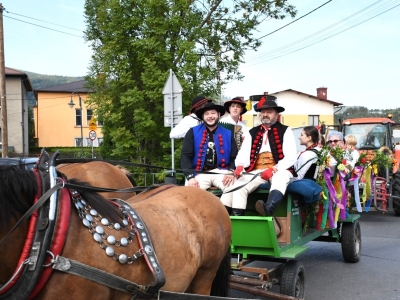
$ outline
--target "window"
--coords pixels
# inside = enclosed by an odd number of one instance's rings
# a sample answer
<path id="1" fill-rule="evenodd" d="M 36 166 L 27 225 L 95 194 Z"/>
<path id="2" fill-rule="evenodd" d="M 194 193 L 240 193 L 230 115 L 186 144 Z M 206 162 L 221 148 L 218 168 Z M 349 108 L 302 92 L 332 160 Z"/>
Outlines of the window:
<path id="1" fill-rule="evenodd" d="M 86 138 L 86 143 L 88 147 L 92 147 L 93 146 L 93 142 L 90 138 Z"/>
<path id="2" fill-rule="evenodd" d="M 89 126 L 90 121 L 93 115 L 93 111 L 91 109 L 87 109 L 87 124 L 85 124 Z"/>
<path id="3" fill-rule="evenodd" d="M 319 115 L 309 115 L 308 118 L 308 125 L 311 126 L 318 126 L 319 124 Z"/>
<path id="4" fill-rule="evenodd" d="M 82 110 L 80 109 L 76 109 L 76 126 L 81 126 L 82 124 Z"/>
<path id="5" fill-rule="evenodd" d="M 75 138 L 75 147 L 81 147 L 82 145 L 82 139 L 80 138 Z"/>

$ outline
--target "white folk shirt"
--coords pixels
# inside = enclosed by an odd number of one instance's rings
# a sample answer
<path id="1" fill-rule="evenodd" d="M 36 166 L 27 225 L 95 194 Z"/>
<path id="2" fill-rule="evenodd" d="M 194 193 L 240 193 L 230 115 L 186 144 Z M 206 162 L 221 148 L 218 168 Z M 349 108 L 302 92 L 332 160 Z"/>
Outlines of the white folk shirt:
<path id="1" fill-rule="evenodd" d="M 292 130 L 289 126 L 285 132 L 283 137 L 282 148 L 284 158 L 278 161 L 277 165 L 274 166 L 278 170 L 285 170 L 293 166 L 297 159 L 296 146 L 295 138 Z M 252 139 L 249 133 L 247 137 L 246 135 L 235 161 L 236 166 L 242 165 L 246 169 L 250 164 L 250 158 L 252 143 Z M 259 153 L 267 152 L 271 152 L 267 134 L 268 131 L 264 131 L 263 140 L 261 148 Z M 264 142 L 267 141 L 267 143 Z"/>
<path id="2" fill-rule="evenodd" d="M 189 129 L 196 126 L 202 122 L 201 120 L 197 118 L 196 114 L 193 113 L 187 116 L 186 116 L 171 130 L 170 134 L 170 138 L 173 139 L 177 139 L 184 138 Z"/>

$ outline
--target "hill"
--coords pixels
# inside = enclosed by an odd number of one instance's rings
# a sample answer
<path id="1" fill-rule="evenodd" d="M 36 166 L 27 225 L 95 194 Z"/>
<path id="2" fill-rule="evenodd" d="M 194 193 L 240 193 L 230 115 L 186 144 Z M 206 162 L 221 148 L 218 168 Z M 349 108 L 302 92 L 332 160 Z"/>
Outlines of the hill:
<path id="1" fill-rule="evenodd" d="M 73 77 L 57 75 L 47 75 L 21 70 L 19 70 L 27 74 L 31 83 L 33 90 L 41 89 L 53 86 L 55 86 L 63 84 L 81 80 L 84 78 L 83 76 Z M 33 92 L 28 92 L 28 98 L 29 106 L 33 106 L 36 105 L 36 100 Z"/>

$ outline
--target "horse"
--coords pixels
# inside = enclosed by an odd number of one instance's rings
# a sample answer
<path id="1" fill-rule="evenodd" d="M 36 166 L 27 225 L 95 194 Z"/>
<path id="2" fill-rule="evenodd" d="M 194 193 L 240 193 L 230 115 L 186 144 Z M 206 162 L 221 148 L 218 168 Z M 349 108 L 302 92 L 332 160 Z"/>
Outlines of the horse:
<path id="1" fill-rule="evenodd" d="M 226 210 L 217 197 L 206 191 L 198 188 L 169 185 L 164 185 L 141 193 L 127 200 L 126 204 L 130 205 L 142 219 L 153 242 L 153 247 L 165 277 L 165 284 L 161 289 L 165 291 L 209 295 L 212 288 L 216 296 L 227 296 L 230 271 L 230 260 L 229 249 L 231 234 L 231 222 Z M 69 220 L 65 235 L 64 247 L 59 251 L 61 256 L 123 278 L 140 285 L 147 285 L 155 279 L 142 256 L 138 239 L 134 237 L 126 247 L 115 248 L 120 254 L 109 257 L 106 249 L 95 240 L 95 235 L 85 227 L 85 215 L 76 213 L 73 206 L 68 214 Z M 39 196 L 40 186 L 36 170 L 31 171 L 18 169 L 12 166 L 0 166 L 0 242 Z M 88 279 L 56 270 L 50 271 L 51 275 L 39 290 L 35 288 L 30 297 L 37 299 L 130 299 L 132 295 L 109 287 Z M 0 247 L 0 291 L 8 282 L 16 270 L 22 250 L 26 251 L 25 244 L 29 228 L 39 228 L 23 221 L 2 243 Z M 118 206 L 95 193 L 84 189 L 84 185 L 78 181 L 71 181 L 82 198 L 79 205 L 87 204 L 91 214 L 93 210 L 112 224 L 120 223 L 125 214 Z M 123 239 L 131 229 L 127 225 L 126 230 L 105 230 L 123 244 Z M 130 263 L 120 263 L 121 253 L 138 254 L 137 260 L 132 254 Z M 42 272 L 47 272 L 53 262 L 48 256 L 42 268 Z M 69 195 L 77 195 L 72 189 L 62 188 L 60 192 Z M 64 200 L 59 197 L 60 204 L 71 203 L 70 199 Z M 59 214 L 64 213 L 61 207 Z"/>
<path id="2" fill-rule="evenodd" d="M 126 169 L 120 166 L 115 166 L 106 162 L 98 161 L 90 161 L 92 162 L 81 163 L 61 164 L 57 166 L 57 170 L 61 172 L 67 176 L 67 178 L 74 178 L 84 182 L 86 182 L 93 186 L 114 189 L 121 189 L 130 188 L 136 185 L 134 180 Z M 126 200 L 134 196 L 135 192 L 129 193 L 121 193 L 105 192 L 100 194 L 105 198 L 118 198 Z"/>

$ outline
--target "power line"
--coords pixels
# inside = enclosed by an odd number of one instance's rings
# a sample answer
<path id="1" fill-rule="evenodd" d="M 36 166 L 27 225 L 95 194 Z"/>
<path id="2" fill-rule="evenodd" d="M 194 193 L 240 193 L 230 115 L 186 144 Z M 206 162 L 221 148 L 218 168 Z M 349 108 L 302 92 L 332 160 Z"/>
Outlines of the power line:
<path id="1" fill-rule="evenodd" d="M 54 29 L 50 28 L 40 25 L 32 23 L 18 19 L 12 17 L 6 16 L 4 16 L 4 17 L 19 21 L 25 23 L 39 27 L 50 30 L 65 34 L 78 37 L 83 38 L 83 36 L 81 36 L 69 33 Z"/>
<path id="2" fill-rule="evenodd" d="M 284 28 L 308 15 L 322 7 L 332 1 L 333 0 L 330 0 L 320 6 L 311 11 L 304 15 L 283 26 L 257 39 L 261 39 L 266 37 Z"/>
<path id="3" fill-rule="evenodd" d="M 60 24 L 53 23 L 46 21 L 38 19 L 23 15 L 11 12 L 10 12 L 6 10 L 6 12 L 12 14 L 27 18 L 38 21 L 50 24 L 57 26 L 66 28 L 77 31 L 82 32 L 84 31 L 77 29 L 69 27 L 62 25 L 58 25 Z"/>
<path id="4" fill-rule="evenodd" d="M 300 48 L 291 50 L 290 47 L 294 45 L 298 44 L 327 30 L 343 22 L 367 9 L 383 0 L 379 0 L 371 5 L 348 17 L 330 26 L 304 38 L 284 46 L 265 53 L 263 53 L 252 58 L 249 59 L 252 61 L 257 61 L 259 62 L 248 65 L 246 65 L 243 67 L 250 66 L 275 59 L 304 49 L 323 41 L 349 30 L 374 18 L 382 14 L 395 8 L 400 5 L 398 4 L 394 6 L 387 9 L 386 8 L 390 1 L 382 5 L 382 6 L 367 13 L 355 20 L 353 20 L 349 23 L 344 25 L 344 29 L 338 28 L 341 31 L 328 33 L 327 37 L 322 36 L 319 40 L 307 45 L 300 46 Z M 274 57 L 265 59 L 267 55 L 268 56 L 273 56 L 275 55 L 279 55 Z M 384 11 L 375 12 L 382 9 L 386 9 Z M 377 13 L 372 16 L 367 16 L 373 13 Z M 280 55 L 280 53 L 284 53 Z M 364 18 L 367 17 L 367 19 Z"/>
<path id="5" fill-rule="evenodd" d="M 312 34 L 307 36 L 288 44 L 270 51 L 260 54 L 253 56 L 255 57 L 251 57 L 247 60 L 256 60 L 259 58 L 265 58 L 265 55 L 272 55 L 273 53 L 280 52 L 285 49 L 300 43 L 320 34 L 340 24 L 345 22 L 355 16 L 361 13 L 371 7 L 384 0 L 378 0 L 372 4 L 353 14 L 331 25 Z"/>

